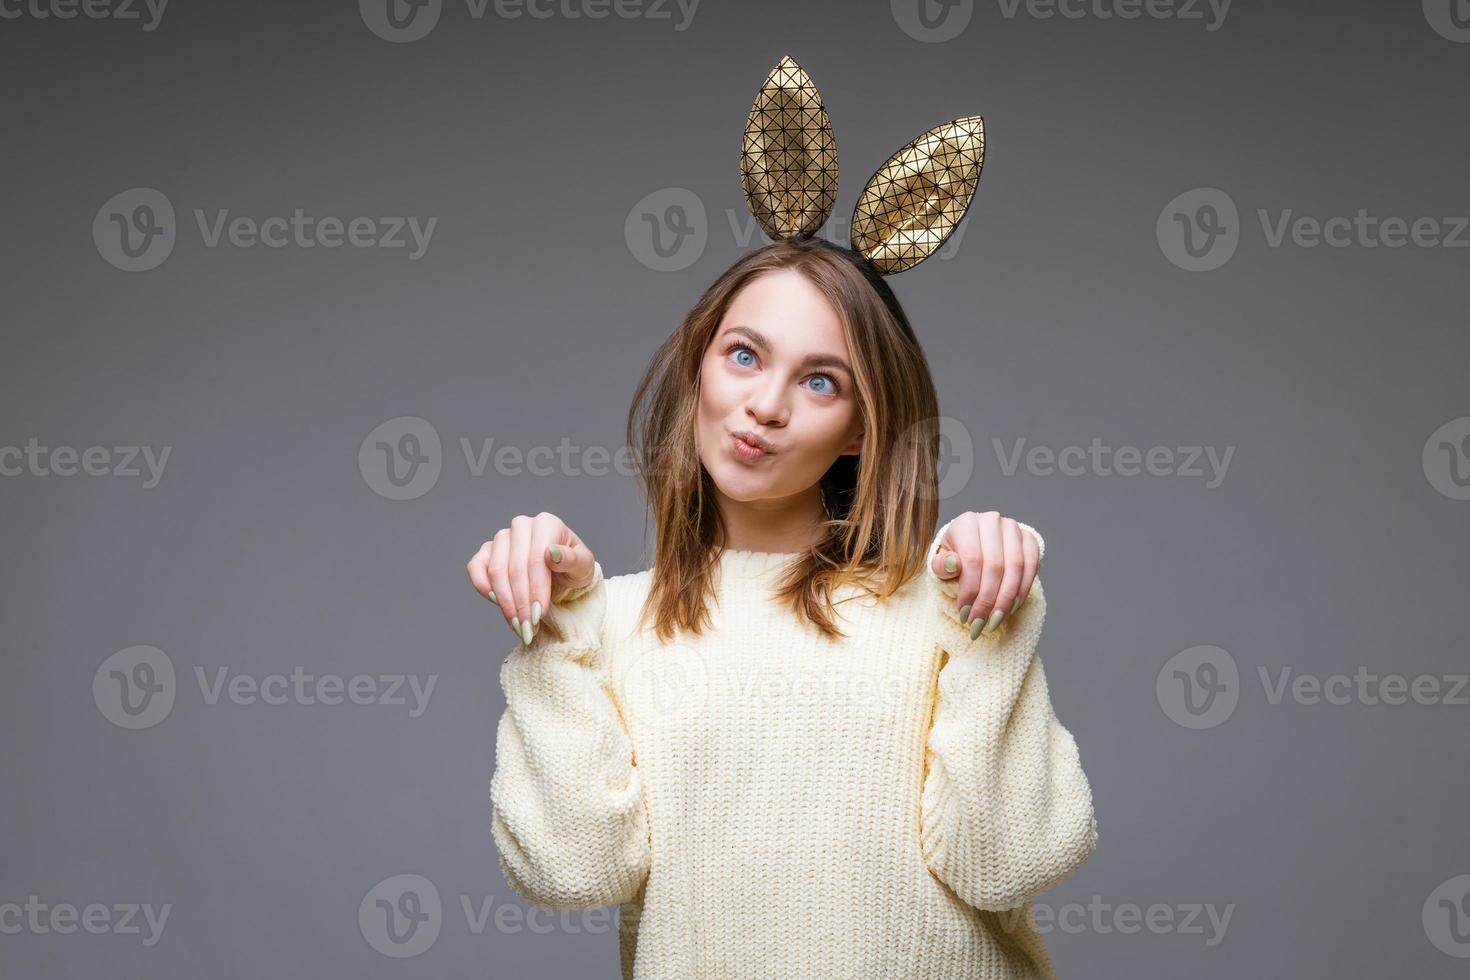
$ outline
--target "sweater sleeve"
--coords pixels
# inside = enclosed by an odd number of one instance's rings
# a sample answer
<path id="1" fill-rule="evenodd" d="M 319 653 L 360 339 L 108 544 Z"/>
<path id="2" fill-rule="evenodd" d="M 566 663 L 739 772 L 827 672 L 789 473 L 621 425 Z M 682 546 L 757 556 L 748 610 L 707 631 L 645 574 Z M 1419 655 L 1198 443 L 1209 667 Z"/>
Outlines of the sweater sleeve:
<path id="1" fill-rule="evenodd" d="M 495 770 L 491 780 L 492 830 L 501 869 L 513 891 L 528 903 L 556 911 L 582 910 L 627 902 L 639 891 L 651 865 L 648 823 L 630 740 L 606 686 L 609 674 L 603 627 L 608 591 L 599 562 L 588 585 L 555 596 L 530 647 L 519 642 L 502 664 L 499 676 L 507 704 L 497 729 Z M 553 641 L 544 625 L 552 619 L 563 637 Z"/>
<path id="2" fill-rule="evenodd" d="M 920 824 L 921 851 L 930 870 L 969 905 L 994 912 L 1019 907 L 1072 873 L 1086 861 L 1096 848 L 1097 828 L 1090 789 L 1074 739 L 1053 713 L 1042 663 L 1035 650 L 1047 609 L 1040 578 L 1014 617 L 1007 616 L 993 632 L 972 639 L 956 608 L 959 581 L 940 579 L 931 566 L 948 526 L 941 527 L 926 555 L 925 598 L 938 622 L 937 642 L 946 656 L 939 671 L 934 712 L 927 738 Z M 1032 527 L 1022 524 L 1044 551 L 1044 541 Z"/>

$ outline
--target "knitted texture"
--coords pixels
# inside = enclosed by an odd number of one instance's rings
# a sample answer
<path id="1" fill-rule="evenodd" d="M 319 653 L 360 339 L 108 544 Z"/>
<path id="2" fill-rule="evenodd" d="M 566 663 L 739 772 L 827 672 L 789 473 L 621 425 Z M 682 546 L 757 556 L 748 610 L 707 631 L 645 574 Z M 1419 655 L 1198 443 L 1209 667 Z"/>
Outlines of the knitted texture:
<path id="1" fill-rule="evenodd" d="M 550 611 L 565 638 L 516 645 L 499 671 L 507 706 L 497 728 L 496 767 L 491 781 L 492 829 L 502 871 L 514 892 L 528 903 L 562 912 L 618 904 L 622 980 L 742 980 L 760 978 L 1007 980 L 1056 976 L 1032 911 L 1032 898 L 1074 872 L 1097 847 L 1097 823 L 1076 743 L 1053 713 L 1037 645 L 1047 606 L 1039 577 L 1025 603 L 992 633 L 971 639 L 956 610 L 957 583 L 926 570 L 882 603 L 844 586 L 834 598 L 844 639 L 828 639 L 772 599 L 770 590 L 793 553 L 723 551 L 712 628 L 663 643 L 634 625 L 656 569 L 605 579 L 598 563 L 591 584 L 554 597 Z M 932 558 L 949 526 L 944 525 L 928 549 Z"/>

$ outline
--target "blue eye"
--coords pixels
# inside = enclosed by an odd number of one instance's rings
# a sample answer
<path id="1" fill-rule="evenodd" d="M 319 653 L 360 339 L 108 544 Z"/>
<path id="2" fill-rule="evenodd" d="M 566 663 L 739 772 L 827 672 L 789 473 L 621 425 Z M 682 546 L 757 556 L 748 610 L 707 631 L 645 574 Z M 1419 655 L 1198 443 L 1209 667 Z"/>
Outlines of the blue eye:
<path id="1" fill-rule="evenodd" d="M 739 365 L 746 367 L 754 366 L 754 352 L 744 344 L 734 343 L 727 346 L 725 350 L 725 356 L 735 354 Z M 831 374 L 817 374 L 810 377 L 817 379 L 823 379 L 828 387 L 811 389 L 817 393 L 828 396 L 834 396 L 840 394 L 842 389 L 840 384 Z M 739 360 L 740 352 L 751 357 L 750 361 Z"/>

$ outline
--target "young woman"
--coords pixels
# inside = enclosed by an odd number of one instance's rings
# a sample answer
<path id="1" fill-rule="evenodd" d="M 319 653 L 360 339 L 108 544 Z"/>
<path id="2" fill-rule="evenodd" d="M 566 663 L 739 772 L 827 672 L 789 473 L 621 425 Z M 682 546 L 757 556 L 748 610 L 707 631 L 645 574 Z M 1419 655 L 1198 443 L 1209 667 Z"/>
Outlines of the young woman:
<path id="1" fill-rule="evenodd" d="M 474 588 L 497 605 L 519 642 L 499 669 L 507 707 L 498 724 L 491 821 L 502 873 L 521 899 L 554 911 L 617 905 L 623 978 L 1026 978 L 1054 976 L 1030 901 L 1086 862 L 1098 840 L 1091 795 L 1074 740 L 1054 715 L 1036 646 L 1046 609 L 1037 569 L 1045 546 L 1035 530 L 992 511 L 960 513 L 937 531 L 938 403 L 923 351 L 890 288 L 856 252 L 813 237 L 775 242 L 746 255 L 716 281 L 654 357 L 627 420 L 656 532 L 656 559 L 648 570 L 606 578 L 586 540 L 555 515 L 518 516 L 481 546 L 467 567 Z"/>

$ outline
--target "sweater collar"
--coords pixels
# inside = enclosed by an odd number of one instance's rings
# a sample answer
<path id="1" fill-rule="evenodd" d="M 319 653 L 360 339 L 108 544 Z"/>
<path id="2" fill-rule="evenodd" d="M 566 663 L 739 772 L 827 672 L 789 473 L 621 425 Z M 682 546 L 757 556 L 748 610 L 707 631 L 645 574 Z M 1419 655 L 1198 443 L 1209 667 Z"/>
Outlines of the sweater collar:
<path id="1" fill-rule="evenodd" d="M 719 561 L 723 575 L 744 579 L 774 577 L 792 560 L 800 556 L 802 552 L 770 552 L 739 550 L 726 548 L 719 553 Z"/>

